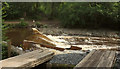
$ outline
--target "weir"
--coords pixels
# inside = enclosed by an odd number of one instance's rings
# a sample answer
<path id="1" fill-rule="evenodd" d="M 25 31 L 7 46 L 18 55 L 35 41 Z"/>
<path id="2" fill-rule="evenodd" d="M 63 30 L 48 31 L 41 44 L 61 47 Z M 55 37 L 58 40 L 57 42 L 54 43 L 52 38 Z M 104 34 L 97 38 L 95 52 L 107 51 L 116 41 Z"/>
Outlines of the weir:
<path id="1" fill-rule="evenodd" d="M 13 69 L 20 68 L 31 68 L 39 65 L 49 60 L 51 61 L 54 65 L 56 61 L 53 59 L 55 59 L 56 59 L 55 56 L 62 56 L 61 54 L 70 54 L 75 53 L 80 54 L 80 52 L 84 53 L 80 55 L 85 55 L 84 56 L 84 57 L 82 56 L 82 58 L 78 60 L 77 59 L 74 61 L 78 62 L 77 66 L 76 64 L 77 63 L 73 64 L 74 68 L 75 69 L 87 67 L 112 67 L 114 63 L 116 55 L 115 57 L 115 55 L 117 50 L 119 50 L 119 46 L 116 45 L 120 43 L 119 42 L 120 39 L 109 38 L 105 39 L 105 38 L 92 37 L 88 37 L 70 36 L 48 36 L 44 35 L 40 32 L 37 29 L 33 28 L 33 35 L 28 36 L 26 40 L 24 40 L 23 45 L 23 50 L 18 49 L 17 47 L 11 46 L 11 49 L 16 52 L 22 55 L 20 55 L 6 59 L 0 61 L 0 63 L 3 69 L 9 68 L 9 67 Z M 73 60 L 75 58 L 81 58 L 79 56 L 72 58 L 66 61 L 71 61 L 71 65 L 74 62 L 70 60 Z M 48 67 L 52 67 L 52 65 L 50 66 L 49 62 L 47 63 Z M 111 45 L 108 45 L 109 41 L 110 42 L 112 41 Z M 59 66 L 61 62 L 57 61 L 59 63 L 56 65 Z M 90 53 L 86 54 L 88 51 L 88 49 Z M 115 40 L 118 40 L 118 42 L 113 41 Z M 101 45 L 100 42 L 103 44 L 105 45 Z M 114 45 L 114 47 L 111 46 Z M 52 59 L 54 60 L 51 60 L 49 59 Z M 70 66 L 70 64 L 67 65 Z M 101 42 L 104 41 L 106 42 Z M 30 52 L 25 52 L 28 51 Z M 67 56 L 70 57 L 69 55 Z M 32 52 L 31 50 L 32 48 Z M 108 65 L 105 65 L 106 64 Z"/>

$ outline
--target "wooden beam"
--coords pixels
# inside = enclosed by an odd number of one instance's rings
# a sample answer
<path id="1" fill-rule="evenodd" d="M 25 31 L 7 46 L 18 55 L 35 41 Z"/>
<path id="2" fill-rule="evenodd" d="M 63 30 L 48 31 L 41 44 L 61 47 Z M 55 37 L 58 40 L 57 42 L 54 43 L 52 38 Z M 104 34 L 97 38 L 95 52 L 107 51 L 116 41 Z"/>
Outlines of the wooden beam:
<path id="1" fill-rule="evenodd" d="M 13 57 L 3 60 L 0 61 L 0 65 L 1 64 L 3 69 L 7 67 L 11 68 L 12 69 L 17 69 L 19 67 L 21 69 L 26 69 L 28 67 L 34 67 L 45 62 L 49 60 L 53 57 L 54 53 L 50 51 L 46 50 L 37 50 L 27 53 L 17 56 Z"/>
<path id="2" fill-rule="evenodd" d="M 82 48 L 81 47 L 71 46 L 70 50 L 81 50 Z"/>
<path id="3" fill-rule="evenodd" d="M 88 69 L 91 67 L 94 67 L 96 69 L 102 67 L 112 68 L 113 64 L 114 64 L 115 56 L 116 51 L 108 50 L 97 50 L 95 51 L 94 49 L 93 51 L 89 53 L 86 57 L 81 60 L 83 61 L 79 61 L 81 62 L 77 64 L 74 68 L 75 69 L 85 69 L 83 68 Z"/>
<path id="4" fill-rule="evenodd" d="M 42 44 L 39 46 L 44 47 L 45 47 L 58 50 L 60 51 L 64 51 L 66 49 L 62 48 L 56 47 L 55 46 L 43 45 Z"/>
<path id="5" fill-rule="evenodd" d="M 48 38 L 48 37 L 40 32 L 35 28 L 32 28 L 34 34 L 38 34 L 40 37 L 50 41 L 52 41 L 52 40 Z"/>
<path id="6" fill-rule="evenodd" d="M 86 57 L 81 60 L 83 61 L 79 61 L 81 62 L 77 64 L 74 69 L 78 69 L 78 68 L 83 66 L 86 61 L 87 63 L 87 60 L 97 51 L 95 50 L 94 50 L 90 52 Z"/>
<path id="7" fill-rule="evenodd" d="M 49 38 L 45 35 L 40 32 L 35 28 L 31 28 L 33 29 L 33 32 L 34 34 L 27 37 L 26 40 L 33 41 L 37 43 L 44 44 L 42 45 L 47 45 L 56 46 L 56 44 Z"/>

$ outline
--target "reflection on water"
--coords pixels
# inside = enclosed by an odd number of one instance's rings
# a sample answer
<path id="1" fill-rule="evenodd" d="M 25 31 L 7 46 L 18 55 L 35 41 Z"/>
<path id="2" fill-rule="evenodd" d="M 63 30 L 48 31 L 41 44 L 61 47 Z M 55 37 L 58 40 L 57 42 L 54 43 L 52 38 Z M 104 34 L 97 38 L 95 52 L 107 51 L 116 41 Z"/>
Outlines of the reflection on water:
<path id="1" fill-rule="evenodd" d="M 32 29 L 30 28 L 11 28 L 13 29 L 8 29 L 6 35 L 8 38 L 9 39 L 11 40 L 12 44 L 12 45 L 17 46 L 19 46 L 23 44 L 23 40 L 27 38 L 26 37 L 30 36 L 32 33 Z"/>

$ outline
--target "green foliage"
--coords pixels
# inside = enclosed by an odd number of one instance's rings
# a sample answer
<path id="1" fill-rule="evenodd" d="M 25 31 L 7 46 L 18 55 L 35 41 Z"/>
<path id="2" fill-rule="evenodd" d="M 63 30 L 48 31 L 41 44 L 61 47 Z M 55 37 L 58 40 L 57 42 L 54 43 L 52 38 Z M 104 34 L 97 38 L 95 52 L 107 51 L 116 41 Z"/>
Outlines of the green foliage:
<path id="1" fill-rule="evenodd" d="M 24 28 L 28 26 L 28 23 L 24 22 L 20 22 L 22 23 L 14 24 L 13 23 L 13 27 L 18 28 Z"/>
<path id="2" fill-rule="evenodd" d="M 4 19 L 6 16 L 6 10 L 9 6 L 8 3 L 4 2 L 5 3 L 1 3 L 3 4 L 2 11 L 2 41 L 7 41 L 7 37 L 5 35 L 6 31 L 8 28 L 8 26 L 4 24 Z M 8 57 L 8 47 L 7 46 L 9 45 L 7 45 L 3 43 L 1 44 L 0 45 L 1 47 L 2 45 L 2 53 L 1 52 L 0 55 L 2 54 L 2 60 L 3 59 L 9 58 Z M 17 53 L 13 52 L 11 52 L 11 57 L 14 56 L 19 55 Z M 1 9 L 0 8 L 0 10 L 1 10 Z"/>
<path id="3" fill-rule="evenodd" d="M 20 21 L 20 23 L 16 24 L 11 24 L 13 23 L 9 24 L 4 24 L 4 26 L 6 29 L 11 28 L 23 28 L 28 27 L 28 23 L 24 21 L 24 18 L 21 18 Z"/>
<path id="4" fill-rule="evenodd" d="M 41 3 L 35 2 L 30 2 L 32 3 L 28 2 L 30 3 L 20 2 L 22 3 L 14 2 L 13 3 L 11 2 L 9 3 L 7 4 L 9 4 L 9 8 L 5 10 L 7 11 L 6 12 L 8 16 L 5 18 L 10 20 L 13 19 L 18 19 L 22 17 L 23 18 L 27 18 L 31 19 L 40 20 L 44 17 L 50 19 L 55 18 L 53 17 L 57 16 L 57 12 L 58 14 L 57 9 L 58 8 L 60 3 L 50 3 L 44 2 L 46 3 L 42 2 L 44 3 L 40 2 Z"/>
<path id="5" fill-rule="evenodd" d="M 16 24 L 16 26 L 21 27 L 27 27 L 28 25 L 28 23 L 24 21 L 24 18 L 21 18 L 21 20 L 19 24 Z"/>
<path id="6" fill-rule="evenodd" d="M 36 22 L 35 25 L 39 28 L 43 26 L 44 25 L 39 22 Z"/>
<path id="7" fill-rule="evenodd" d="M 119 21 L 118 16 L 118 7 L 119 3 L 65 3 L 63 4 L 62 4 L 60 9 L 59 10 L 60 13 L 61 11 L 60 16 L 62 23 L 62 25 L 65 27 L 71 28 L 72 27 L 74 28 L 79 27 L 77 28 L 84 27 L 82 28 L 87 27 L 87 28 L 89 27 L 94 28 L 105 27 L 103 26 L 111 27 L 112 29 L 113 25 L 116 25 L 113 27 L 117 27 L 118 29 L 118 19 Z"/>
<path id="8" fill-rule="evenodd" d="M 7 53 L 8 55 L 7 46 L 8 45 L 2 44 L 2 45 L 2 59 L 8 58 Z"/>
<path id="9" fill-rule="evenodd" d="M 2 7 L 3 5 L 2 10 L 2 39 L 4 42 L 7 38 L 5 35 L 7 29 L 8 29 L 7 25 L 4 24 L 4 19 L 7 15 L 6 14 L 6 9 L 10 8 L 9 7 L 8 3 L 4 2 L 3 4 L 2 2 Z"/>
<path id="10" fill-rule="evenodd" d="M 7 24 L 6 26 L 3 22 L 2 27 L 2 41 L 6 41 L 7 39 L 6 35 L 5 37 L 6 31 L 8 29 Z"/>
<path id="11" fill-rule="evenodd" d="M 9 7 L 8 3 L 4 2 L 5 3 L 1 3 L 3 4 L 2 11 L 2 41 L 7 41 L 7 37 L 5 36 L 6 32 L 6 29 L 7 31 L 9 27 L 7 26 L 9 25 L 4 24 L 4 19 L 7 15 L 6 11 Z M 2 59 L 4 59 L 8 58 L 8 45 L 7 45 L 4 43 L 0 44 L 0 45 L 2 49 L 2 52 L 0 54 L 2 55 Z M 18 53 L 12 51 L 11 53 L 11 57 L 14 56 L 18 55 Z M 1 9 L 0 8 L 0 10 L 1 10 Z"/>
<path id="12" fill-rule="evenodd" d="M 29 13 L 31 7 L 33 3 L 28 3 L 20 2 L 22 3 L 14 2 L 15 3 L 9 2 L 11 3 L 7 3 L 9 4 L 9 8 L 7 9 L 6 10 L 7 15 L 6 19 L 18 19 L 22 17 L 24 17 L 28 14 L 25 14 L 28 12 Z M 24 6 L 23 7 L 23 5 L 24 5 Z"/>
<path id="13" fill-rule="evenodd" d="M 75 3 L 74 1 L 74 3 L 70 2 L 56 3 L 53 2 L 49 3 L 45 2 L 39 3 L 33 2 L 29 3 L 23 2 L 19 3 L 15 2 L 14 3 L 10 2 L 11 3 L 7 3 L 9 4 L 9 8 L 5 9 L 6 10 L 6 14 L 9 15 L 5 18 L 8 19 L 14 19 L 25 18 L 37 20 L 40 20 L 45 18 L 46 19 L 57 19 L 55 18 L 59 19 L 60 17 L 61 22 L 63 26 L 63 27 L 72 28 L 97 28 L 101 27 L 106 28 L 107 25 L 107 28 L 118 29 L 120 28 L 120 22 L 119 24 L 120 18 L 120 3 L 112 2 L 104 3 L 94 2 L 88 3 L 90 2 L 79 2 Z M 23 24 L 22 24 L 23 26 L 25 25 Z"/>
<path id="14" fill-rule="evenodd" d="M 2 43 L 2 59 L 4 59 L 8 58 L 8 48 L 6 44 Z M 11 53 L 11 57 L 14 56 L 18 55 L 18 53 L 12 51 Z"/>
<path id="15" fill-rule="evenodd" d="M 34 24 L 38 27 L 36 28 L 47 28 L 49 26 L 41 24 L 40 22 L 37 22 Z"/>

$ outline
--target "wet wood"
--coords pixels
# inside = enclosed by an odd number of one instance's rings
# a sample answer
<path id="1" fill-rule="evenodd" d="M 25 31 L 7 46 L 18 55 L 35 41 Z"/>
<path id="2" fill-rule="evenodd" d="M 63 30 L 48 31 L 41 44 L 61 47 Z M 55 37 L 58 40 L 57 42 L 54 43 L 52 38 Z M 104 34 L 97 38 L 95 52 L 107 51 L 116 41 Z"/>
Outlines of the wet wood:
<path id="1" fill-rule="evenodd" d="M 62 51 L 66 50 L 64 48 L 60 48 L 55 46 L 49 45 L 44 44 L 32 41 L 25 40 L 23 45 L 24 45 L 25 48 L 23 49 L 29 49 L 31 47 L 38 47 L 33 45 L 34 44 L 38 44 L 42 47 L 44 47 L 54 49 L 61 51 Z"/>
<path id="2" fill-rule="evenodd" d="M 91 51 L 86 57 L 84 57 L 82 61 L 79 61 L 81 62 L 77 64 L 75 68 L 76 69 L 76 67 L 80 67 L 84 65 L 85 65 L 85 64 L 89 59 L 96 51 L 97 50 L 95 50 Z"/>
<path id="3" fill-rule="evenodd" d="M 2 62 L 2 68 L 5 69 L 7 67 L 11 68 L 12 69 L 17 69 L 19 66 L 20 69 L 24 69 L 28 67 L 34 67 L 45 62 L 49 60 L 53 57 L 54 53 L 47 50 L 37 50 L 27 53 L 17 56 L 13 57 L 3 60 L 0 61 L 1 64 Z"/>
<path id="4" fill-rule="evenodd" d="M 32 28 L 34 34 L 37 34 L 41 37 L 48 40 L 53 41 L 50 39 L 45 35 L 40 32 L 35 28 Z"/>
<path id="5" fill-rule="evenodd" d="M 112 67 L 114 63 L 115 57 L 115 51 L 106 51 L 100 61 L 98 65 L 96 66 L 101 67 L 105 67 L 103 66 L 108 67 Z"/>
<path id="6" fill-rule="evenodd" d="M 44 47 L 45 47 L 58 50 L 60 51 L 64 51 L 66 49 L 57 47 L 46 45 L 42 45 L 42 44 L 39 46 Z"/>
<path id="7" fill-rule="evenodd" d="M 81 47 L 71 46 L 70 50 L 81 50 L 82 48 Z"/>
<path id="8" fill-rule="evenodd" d="M 34 50 L 39 49 L 34 45 L 37 44 L 33 41 L 24 40 L 23 43 L 23 47 L 22 45 L 23 49 L 23 50 L 27 50 L 34 49 Z"/>
<path id="9" fill-rule="evenodd" d="M 45 35 L 40 32 L 35 28 L 31 28 L 33 29 L 33 35 L 28 36 L 26 39 L 26 40 L 33 41 L 37 43 L 44 44 L 42 45 L 47 45 L 56 46 L 56 44 L 49 38 Z"/>
<path id="10" fill-rule="evenodd" d="M 45 44 L 43 45 L 48 45 L 57 46 L 53 43 L 55 42 L 50 41 L 40 37 L 39 35 L 32 35 L 26 38 L 28 39 L 26 40 L 30 41 L 34 41 L 36 43 Z"/>
<path id="11" fill-rule="evenodd" d="M 108 50 L 98 50 L 94 51 L 94 50 L 88 54 L 82 61 L 79 61 L 81 62 L 77 64 L 74 68 L 75 69 L 79 69 L 84 68 L 89 69 L 91 67 L 96 67 L 97 68 L 102 67 L 106 67 L 111 68 L 113 66 L 115 58 L 115 55 L 116 51 Z"/>

